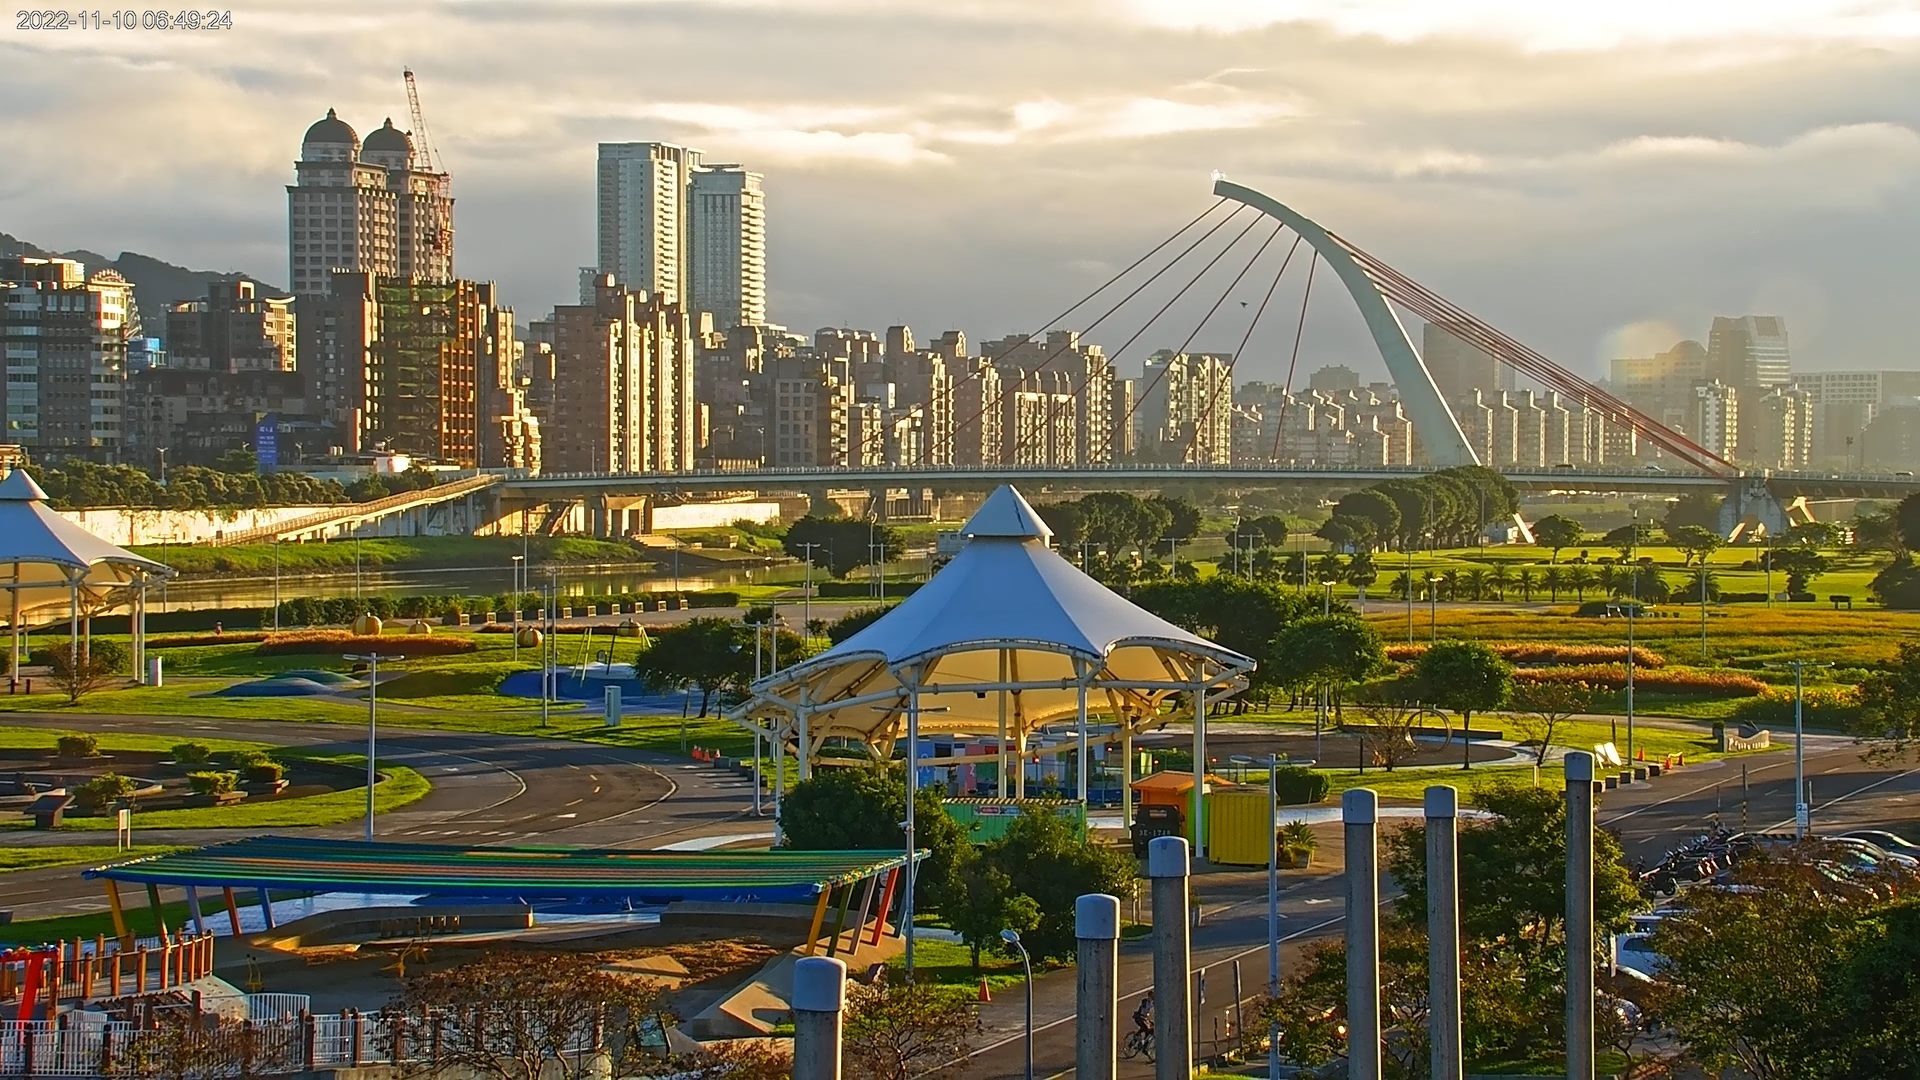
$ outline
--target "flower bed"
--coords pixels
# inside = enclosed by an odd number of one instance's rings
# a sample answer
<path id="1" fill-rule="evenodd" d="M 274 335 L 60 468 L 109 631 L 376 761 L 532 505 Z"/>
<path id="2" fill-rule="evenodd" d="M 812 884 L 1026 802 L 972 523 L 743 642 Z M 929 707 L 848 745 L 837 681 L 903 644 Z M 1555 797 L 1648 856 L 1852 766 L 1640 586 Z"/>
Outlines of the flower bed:
<path id="1" fill-rule="evenodd" d="M 270 635 L 255 648 L 257 655 L 321 655 L 357 652 L 399 657 L 438 656 L 475 652 L 476 645 L 470 638 L 460 636 L 392 635 L 357 635 L 345 630 L 307 630 Z"/>
<path id="2" fill-rule="evenodd" d="M 1731 672 L 1678 668 L 1666 669 L 1636 669 L 1634 681 L 1636 689 L 1652 692 L 1719 697 L 1754 697 L 1767 691 L 1767 684 L 1751 676 Z M 1514 672 L 1515 682 L 1554 683 L 1584 683 L 1601 689 L 1622 690 L 1627 682 L 1625 664 L 1589 664 L 1585 665 L 1519 669 Z"/>
<path id="3" fill-rule="evenodd" d="M 1488 646 L 1508 662 L 1519 665 L 1579 665 L 1624 664 L 1627 654 L 1625 645 L 1564 644 L 1551 642 L 1492 642 Z M 1398 643 L 1385 646 L 1385 654 L 1389 660 L 1408 662 L 1416 661 L 1429 647 L 1424 643 Z M 1664 656 L 1647 648 L 1635 646 L 1633 655 L 1637 667 L 1651 669 L 1664 667 L 1666 663 Z"/>
<path id="4" fill-rule="evenodd" d="M 271 634 L 261 631 L 184 634 L 152 638 L 147 641 L 148 648 L 183 648 L 235 644 L 256 643 L 266 640 Z"/>

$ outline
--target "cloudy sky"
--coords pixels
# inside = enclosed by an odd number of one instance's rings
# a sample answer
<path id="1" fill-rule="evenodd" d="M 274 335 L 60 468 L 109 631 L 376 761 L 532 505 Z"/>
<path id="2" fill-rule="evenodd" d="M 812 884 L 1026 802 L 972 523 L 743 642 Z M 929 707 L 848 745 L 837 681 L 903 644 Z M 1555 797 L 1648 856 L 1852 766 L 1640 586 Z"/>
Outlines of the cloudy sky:
<path id="1" fill-rule="evenodd" d="M 773 317 L 791 326 L 912 324 L 923 338 L 955 325 L 976 341 L 1035 328 L 1208 206 L 1214 170 L 1285 200 L 1542 351 L 1593 374 L 1604 357 L 1703 336 L 1713 314 L 1776 313 L 1788 318 L 1801 367 L 1920 366 L 1912 312 L 1920 275 L 1920 5 L 1879 0 L 1620 0 L 1581 6 L 1522 0 L 524 0 L 241 0 L 223 33 L 0 31 L 0 229 L 51 247 L 127 250 L 286 282 L 285 190 L 304 127 L 333 106 L 365 135 L 389 115 L 406 124 L 401 67 L 418 72 L 434 140 L 456 181 L 459 272 L 498 280 L 525 319 L 568 299 L 591 252 L 595 142 L 672 139 L 767 174 Z M 1321 278 L 1308 311 L 1301 366 L 1344 360 L 1372 371 L 1352 307 Z M 1281 284 L 1239 370 L 1242 378 L 1282 375 L 1300 306 L 1303 258 Z M 1128 354 L 1183 341 L 1204 310 L 1179 306 Z M 1232 348 L 1250 311 L 1228 302 L 1194 347 Z M 1117 347 L 1149 313 L 1148 293 L 1099 331 Z M 1209 300 L 1244 263 L 1264 226 L 1221 262 Z M 1257 302 L 1272 274 L 1264 260 L 1234 295 Z"/>

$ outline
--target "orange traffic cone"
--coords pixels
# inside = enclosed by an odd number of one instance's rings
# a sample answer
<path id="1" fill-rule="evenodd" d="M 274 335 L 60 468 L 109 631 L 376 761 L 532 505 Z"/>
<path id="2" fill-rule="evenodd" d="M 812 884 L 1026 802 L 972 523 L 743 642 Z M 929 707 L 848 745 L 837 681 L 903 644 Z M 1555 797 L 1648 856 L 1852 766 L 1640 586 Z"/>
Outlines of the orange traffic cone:
<path id="1" fill-rule="evenodd" d="M 991 996 L 987 980 L 983 977 L 979 982 L 978 1000 L 982 1003 L 991 1003 Z"/>
<path id="2" fill-rule="evenodd" d="M 1643 747 L 1637 749 L 1636 754 L 1636 760 L 1644 762 L 1646 759 L 1646 753 Z"/>

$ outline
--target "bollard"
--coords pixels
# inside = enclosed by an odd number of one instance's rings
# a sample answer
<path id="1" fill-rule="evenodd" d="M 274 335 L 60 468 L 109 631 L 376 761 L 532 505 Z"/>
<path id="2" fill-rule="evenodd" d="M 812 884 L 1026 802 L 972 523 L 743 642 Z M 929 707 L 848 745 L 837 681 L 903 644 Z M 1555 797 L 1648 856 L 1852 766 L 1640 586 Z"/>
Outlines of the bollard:
<path id="1" fill-rule="evenodd" d="M 1580 1080 L 1594 1076 L 1594 929 L 1593 848 L 1594 836 L 1593 755 L 1576 750 L 1565 756 L 1567 826 L 1566 831 L 1566 984 L 1567 988 L 1566 1011 L 1567 1076 Z"/>
<path id="2" fill-rule="evenodd" d="M 1445 784 L 1425 789 L 1425 808 L 1430 991 L 1429 1001 L 1430 1073 L 1433 1080 L 1459 1080 L 1463 1076 L 1458 879 L 1457 817 L 1457 789 Z"/>
<path id="3" fill-rule="evenodd" d="M 836 958 L 804 957 L 796 962 L 793 972 L 794 1056 L 792 1077 L 796 1080 L 840 1080 L 842 1073 L 842 1023 L 845 1000 L 846 963 Z"/>
<path id="4" fill-rule="evenodd" d="M 1193 1041 L 1190 982 L 1189 847 L 1185 837 L 1170 836 L 1153 838 L 1148 845 L 1148 875 L 1151 880 L 1153 961 L 1155 1068 L 1156 1080 L 1189 1080 L 1193 1072 Z"/>
<path id="5" fill-rule="evenodd" d="M 622 692 L 619 686 L 608 686 L 606 690 L 604 699 L 605 717 L 605 726 L 610 727 L 619 727 L 621 723 Z"/>
<path id="6" fill-rule="evenodd" d="M 1359 788 L 1346 791 L 1342 799 L 1342 818 L 1344 822 L 1347 944 L 1347 1010 L 1349 1029 L 1349 1077 L 1353 1080 L 1381 1080 L 1381 1041 L 1378 922 L 1377 819 L 1377 794 L 1370 789 Z"/>
<path id="7" fill-rule="evenodd" d="M 1113 1080 L 1117 1064 L 1117 963 L 1120 932 L 1118 898 L 1105 894 L 1086 894 L 1076 899 L 1077 976 L 1076 1019 L 1076 1077 L 1080 1080 Z"/>

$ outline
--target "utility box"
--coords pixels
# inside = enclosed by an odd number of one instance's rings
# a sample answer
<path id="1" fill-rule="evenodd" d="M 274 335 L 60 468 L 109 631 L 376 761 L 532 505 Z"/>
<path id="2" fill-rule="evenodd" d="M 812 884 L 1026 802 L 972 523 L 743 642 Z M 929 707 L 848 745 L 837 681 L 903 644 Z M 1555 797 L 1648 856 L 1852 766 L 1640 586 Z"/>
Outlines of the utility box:
<path id="1" fill-rule="evenodd" d="M 1266 866 L 1277 836 L 1276 823 L 1271 819 L 1268 795 L 1263 790 L 1230 789 L 1214 791 L 1207 795 L 1208 858 L 1214 863 L 1251 866 Z"/>
<path id="2" fill-rule="evenodd" d="M 1023 812 L 1050 813 L 1065 820 L 1073 827 L 1078 838 L 1083 841 L 1087 838 L 1086 806 L 1074 800 L 1041 799 L 955 798 L 944 800 L 943 806 L 949 816 L 967 832 L 970 841 L 975 844 L 984 844 L 999 839 Z"/>

